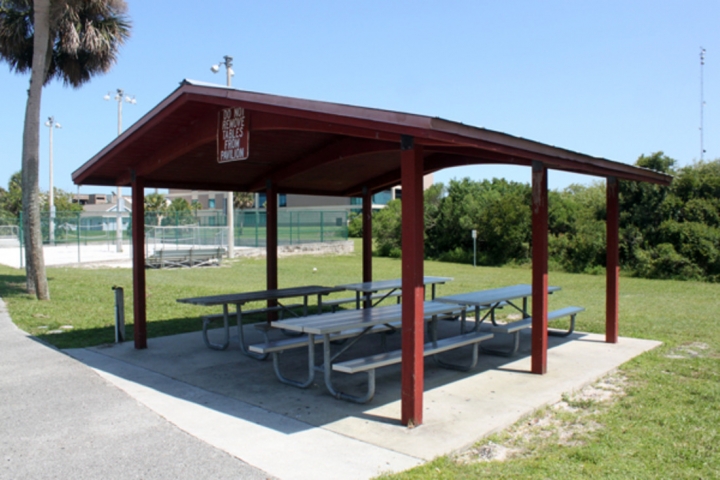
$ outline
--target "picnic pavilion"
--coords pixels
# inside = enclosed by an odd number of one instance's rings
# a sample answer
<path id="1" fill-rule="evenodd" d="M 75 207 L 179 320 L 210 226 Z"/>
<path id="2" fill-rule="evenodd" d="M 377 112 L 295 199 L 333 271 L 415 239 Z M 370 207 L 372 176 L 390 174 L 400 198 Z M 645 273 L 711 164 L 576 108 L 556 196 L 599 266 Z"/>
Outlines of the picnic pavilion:
<path id="1" fill-rule="evenodd" d="M 607 187 L 606 343 L 618 342 L 619 296 L 619 180 L 669 185 L 671 177 L 661 173 L 435 117 L 257 93 L 186 80 L 165 99 L 71 175 L 75 184 L 132 187 L 132 224 L 134 307 L 134 342 L 137 349 L 147 348 L 144 228 L 144 188 L 164 188 L 225 191 L 267 192 L 267 260 L 266 289 L 277 289 L 277 193 L 362 197 L 363 217 L 362 282 L 372 281 L 372 245 L 371 200 L 372 194 L 400 183 L 402 190 L 402 341 L 401 421 L 405 426 L 422 424 L 424 379 L 423 340 L 423 175 L 450 167 L 484 164 L 510 164 L 530 167 L 532 188 L 532 339 L 531 372 L 543 375 L 547 370 L 548 258 L 548 171 L 554 169 L 606 178 Z"/>

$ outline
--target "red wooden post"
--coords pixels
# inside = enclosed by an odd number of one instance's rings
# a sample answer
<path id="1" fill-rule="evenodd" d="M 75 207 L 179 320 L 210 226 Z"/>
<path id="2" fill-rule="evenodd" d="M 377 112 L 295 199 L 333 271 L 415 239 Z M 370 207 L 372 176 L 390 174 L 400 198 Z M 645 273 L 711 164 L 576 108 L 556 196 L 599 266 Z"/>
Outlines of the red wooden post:
<path id="1" fill-rule="evenodd" d="M 145 250 L 144 211 L 144 178 L 136 176 L 133 171 L 132 176 L 132 218 L 133 266 L 134 330 L 134 345 L 136 349 L 147 349 L 146 302 Z"/>
<path id="2" fill-rule="evenodd" d="M 547 369 L 547 351 L 548 343 L 547 339 L 548 289 L 548 204 L 547 181 L 547 169 L 541 162 L 533 161 L 532 166 L 532 318 L 532 348 L 531 371 L 536 374 L 545 374 Z"/>
<path id="3" fill-rule="evenodd" d="M 278 210 L 277 187 L 268 180 L 266 192 L 266 289 L 271 290 L 278 288 L 278 266 L 277 262 L 278 256 L 277 252 L 278 244 Z M 269 322 L 277 319 L 277 312 L 268 312 L 267 318 Z M 276 300 L 268 300 L 267 307 L 273 307 L 277 305 Z"/>
<path id="4" fill-rule="evenodd" d="M 413 427 L 422 424 L 423 418 L 424 364 L 423 350 L 424 344 L 424 306 L 423 271 L 424 249 L 423 204 L 423 156 L 422 147 L 414 145 L 413 137 L 401 136 L 402 233 L 402 391 L 401 424 Z"/>
<path id="5" fill-rule="evenodd" d="M 372 194 L 369 190 L 365 189 L 363 190 L 362 207 L 363 249 L 363 282 L 368 282 L 372 281 Z"/>
<path id="6" fill-rule="evenodd" d="M 619 197 L 619 186 L 617 178 L 608 176 L 606 189 L 607 203 L 606 234 L 607 238 L 606 251 L 607 256 L 606 263 L 606 343 L 618 343 L 619 313 Z"/>

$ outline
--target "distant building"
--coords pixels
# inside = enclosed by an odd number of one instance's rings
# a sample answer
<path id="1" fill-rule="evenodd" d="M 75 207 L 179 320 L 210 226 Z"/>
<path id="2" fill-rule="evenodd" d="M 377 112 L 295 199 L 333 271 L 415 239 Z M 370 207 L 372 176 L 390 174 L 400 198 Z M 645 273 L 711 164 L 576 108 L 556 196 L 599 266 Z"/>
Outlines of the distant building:
<path id="1" fill-rule="evenodd" d="M 117 195 L 93 194 L 73 194 L 72 201 L 83 206 L 83 228 L 90 230 L 115 231 L 116 227 L 118 207 Z M 128 229 L 131 221 L 130 215 L 132 211 L 132 201 L 131 197 L 123 196 L 121 202 L 123 229 Z"/>
<path id="2" fill-rule="evenodd" d="M 278 194 L 278 204 L 279 208 L 296 209 L 339 210 L 356 210 L 362 206 L 362 198 L 320 196 L 293 194 Z M 167 197 L 171 199 L 183 198 L 191 204 L 196 200 L 202 210 L 220 210 L 224 213 L 226 209 L 226 192 L 208 191 L 194 191 L 174 189 L 170 189 Z M 392 200 L 401 197 L 401 188 L 397 186 L 374 194 L 372 200 L 373 208 L 381 208 L 386 205 Z M 248 208 L 264 208 L 267 195 L 263 192 L 255 194 L 255 201 L 253 206 Z M 429 174 L 424 177 L 424 189 L 429 188 L 433 183 L 433 174 Z"/>
<path id="3" fill-rule="evenodd" d="M 78 203 L 83 206 L 85 205 L 108 204 L 109 200 L 108 196 L 104 194 L 72 194 L 72 203 Z"/>

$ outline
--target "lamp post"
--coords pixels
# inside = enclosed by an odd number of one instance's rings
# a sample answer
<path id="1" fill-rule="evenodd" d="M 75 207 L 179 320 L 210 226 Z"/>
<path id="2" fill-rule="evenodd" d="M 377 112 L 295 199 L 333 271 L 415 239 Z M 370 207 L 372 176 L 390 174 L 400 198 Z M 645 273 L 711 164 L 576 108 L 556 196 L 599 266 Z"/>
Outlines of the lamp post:
<path id="1" fill-rule="evenodd" d="M 706 48 L 700 47 L 700 160 L 703 161 L 705 152 L 704 145 L 704 107 L 705 103 L 704 98 L 704 78 L 703 80 L 704 73 L 704 69 Z"/>
<path id="2" fill-rule="evenodd" d="M 53 175 L 53 128 L 61 128 L 61 125 L 55 121 L 54 116 L 50 116 L 45 124 L 49 129 L 49 243 L 53 246 L 55 242 L 54 231 L 54 221 L 55 213 L 54 198 Z"/>
<path id="3" fill-rule="evenodd" d="M 476 267 L 477 265 L 476 259 L 477 257 L 477 230 L 473 229 L 471 233 L 471 234 L 473 241 L 473 253 L 474 251 L 473 258 L 473 266 Z"/>
<path id="4" fill-rule="evenodd" d="M 122 196 L 122 187 L 117 185 L 117 207 L 116 230 L 116 238 L 117 252 L 123 252 L 122 216 L 122 212 L 124 209 L 124 200 Z M 118 102 L 118 120 L 117 135 L 120 136 L 122 129 L 122 105 L 123 101 L 130 104 L 137 104 L 135 96 L 125 96 L 123 89 L 117 89 L 117 92 L 113 98 Z M 108 102 L 111 98 L 110 92 L 103 97 Z"/>
<path id="5" fill-rule="evenodd" d="M 226 193 L 227 222 L 228 232 L 228 258 L 234 258 L 234 195 L 232 191 Z M 224 65 L 226 69 L 226 83 L 229 88 L 231 85 L 231 80 L 234 73 L 232 66 L 233 57 L 225 55 L 224 61 L 211 66 L 211 71 L 214 73 L 218 73 L 222 65 Z"/>

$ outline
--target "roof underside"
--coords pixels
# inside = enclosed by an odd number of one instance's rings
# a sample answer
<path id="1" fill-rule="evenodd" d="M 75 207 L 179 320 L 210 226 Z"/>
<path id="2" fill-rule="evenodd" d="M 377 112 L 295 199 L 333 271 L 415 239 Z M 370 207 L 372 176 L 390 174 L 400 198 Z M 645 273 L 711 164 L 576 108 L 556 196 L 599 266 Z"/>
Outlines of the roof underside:
<path id="1" fill-rule="evenodd" d="M 449 167 L 477 164 L 500 164 L 531 165 L 533 160 L 541 161 L 549 168 L 584 174 L 669 185 L 671 177 L 657 172 L 569 151 L 500 133 L 424 116 L 268 95 L 197 84 L 186 81 L 178 89 L 109 145 L 72 174 L 75 184 L 118 186 L 130 185 L 133 174 L 144 178 L 146 187 L 228 191 L 257 191 L 266 189 L 269 180 L 282 193 L 349 196 L 359 196 L 365 188 L 374 192 L 400 183 L 400 140 L 402 135 L 413 136 L 415 146 L 423 149 L 425 174 Z M 244 107 L 249 135 L 249 156 L 246 160 L 224 163 L 217 162 L 218 119 L 220 111 L 232 107 Z"/>

